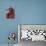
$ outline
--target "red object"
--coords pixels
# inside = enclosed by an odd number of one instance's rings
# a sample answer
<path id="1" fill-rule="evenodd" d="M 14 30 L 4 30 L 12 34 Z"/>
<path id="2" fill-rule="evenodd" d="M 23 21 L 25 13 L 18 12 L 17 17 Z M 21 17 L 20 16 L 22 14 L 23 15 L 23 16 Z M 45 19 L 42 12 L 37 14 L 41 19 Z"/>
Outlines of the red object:
<path id="1" fill-rule="evenodd" d="M 9 13 L 8 11 L 7 16 L 8 20 L 10 18 L 15 18 L 15 12 L 13 8 L 9 8 Z"/>

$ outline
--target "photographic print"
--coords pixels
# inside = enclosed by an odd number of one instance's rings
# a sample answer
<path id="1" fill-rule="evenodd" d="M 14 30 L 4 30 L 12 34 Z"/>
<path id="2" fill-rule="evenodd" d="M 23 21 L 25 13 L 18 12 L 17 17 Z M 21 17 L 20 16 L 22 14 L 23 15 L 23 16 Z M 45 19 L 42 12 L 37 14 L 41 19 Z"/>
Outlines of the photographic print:
<path id="1" fill-rule="evenodd" d="M 18 34 L 20 45 L 20 46 L 24 46 L 25 45 L 26 46 L 28 44 L 30 46 L 32 42 L 33 45 L 34 42 L 38 42 L 36 43 L 41 42 L 46 42 L 46 25 L 35 25 L 31 24 L 33 25 L 29 24 L 21 24 L 19 25 L 18 26 L 18 30 L 19 36 Z M 26 45 L 26 43 L 27 43 L 27 44 Z"/>

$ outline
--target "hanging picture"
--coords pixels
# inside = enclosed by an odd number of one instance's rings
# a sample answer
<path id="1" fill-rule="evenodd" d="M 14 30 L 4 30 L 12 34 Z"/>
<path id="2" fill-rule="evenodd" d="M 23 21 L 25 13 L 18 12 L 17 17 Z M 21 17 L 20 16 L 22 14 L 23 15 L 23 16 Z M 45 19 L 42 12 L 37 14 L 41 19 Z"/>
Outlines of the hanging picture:
<path id="1" fill-rule="evenodd" d="M 9 19 L 14 19 L 15 17 L 15 9 L 13 7 L 9 7 L 8 10 L 8 12 L 6 14 L 6 18 Z"/>

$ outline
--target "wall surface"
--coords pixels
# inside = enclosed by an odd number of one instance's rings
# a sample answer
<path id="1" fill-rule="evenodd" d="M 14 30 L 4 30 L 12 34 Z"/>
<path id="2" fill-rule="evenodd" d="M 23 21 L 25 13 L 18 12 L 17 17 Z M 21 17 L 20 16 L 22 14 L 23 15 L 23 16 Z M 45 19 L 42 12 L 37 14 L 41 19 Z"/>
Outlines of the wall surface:
<path id="1" fill-rule="evenodd" d="M 17 22 L 16 18 L 14 19 L 7 19 L 6 16 L 7 9 L 11 6 L 15 9 L 16 7 L 16 0 L 12 1 L 14 0 L 0 0 L 0 44 L 5 44 L 9 42 L 8 39 L 8 34 L 11 32 L 16 32 L 16 36 L 17 34 L 17 27 L 16 24 L 17 26 Z M 15 42 L 17 43 L 17 38 Z"/>
<path id="2" fill-rule="evenodd" d="M 17 22 L 20 24 L 46 24 L 46 0 L 16 0 L 16 14 L 19 21 Z"/>

